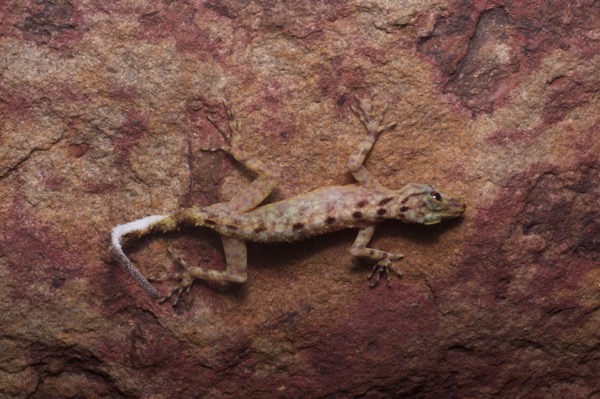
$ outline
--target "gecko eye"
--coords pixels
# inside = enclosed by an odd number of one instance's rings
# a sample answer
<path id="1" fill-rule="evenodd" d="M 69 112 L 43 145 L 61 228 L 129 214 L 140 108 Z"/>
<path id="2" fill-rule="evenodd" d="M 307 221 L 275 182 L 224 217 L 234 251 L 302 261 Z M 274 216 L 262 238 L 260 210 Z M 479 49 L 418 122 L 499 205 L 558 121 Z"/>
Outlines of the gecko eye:
<path id="1" fill-rule="evenodd" d="M 436 201 L 441 202 L 442 198 L 441 194 L 435 191 L 432 191 L 430 194 L 431 197 Z"/>

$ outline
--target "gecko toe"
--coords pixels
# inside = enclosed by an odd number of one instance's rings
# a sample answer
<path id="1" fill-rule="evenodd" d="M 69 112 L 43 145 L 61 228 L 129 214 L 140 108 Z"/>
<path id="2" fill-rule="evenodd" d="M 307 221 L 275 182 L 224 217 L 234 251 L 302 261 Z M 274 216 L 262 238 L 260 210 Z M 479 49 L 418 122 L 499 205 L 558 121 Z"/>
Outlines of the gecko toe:
<path id="1" fill-rule="evenodd" d="M 170 293 L 161 298 L 158 302 L 162 304 L 163 302 L 171 301 L 172 306 L 176 305 L 184 292 L 186 295 L 190 291 L 192 283 L 193 283 L 193 279 L 182 278 L 181 282 L 174 288 L 172 289 Z"/>
<path id="2" fill-rule="evenodd" d="M 382 276 L 385 276 L 387 283 L 388 287 L 391 287 L 391 274 L 393 273 L 401 277 L 403 273 L 394 265 L 393 265 L 390 258 L 386 258 L 377 262 L 370 273 L 367 278 L 370 281 L 368 286 L 372 288 L 377 286 Z M 394 259 L 398 259 L 398 256 L 402 259 L 402 255 L 394 255 Z"/>

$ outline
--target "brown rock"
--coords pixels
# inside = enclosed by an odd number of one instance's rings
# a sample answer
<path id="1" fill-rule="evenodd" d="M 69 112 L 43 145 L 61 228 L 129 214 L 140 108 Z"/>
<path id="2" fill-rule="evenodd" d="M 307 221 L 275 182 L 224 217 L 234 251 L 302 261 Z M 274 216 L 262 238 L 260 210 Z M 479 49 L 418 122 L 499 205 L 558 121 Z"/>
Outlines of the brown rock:
<path id="1" fill-rule="evenodd" d="M 600 120 L 597 94 L 600 88 L 600 2 L 435 1 L 431 2 L 355 1 L 208 1 L 132 2 L 8 0 L 0 6 L 0 397 L 13 398 L 442 398 L 580 398 L 598 395 L 600 362 Z M 244 127 L 245 148 L 282 173 L 282 182 L 272 201 L 327 185 L 351 182 L 343 166 L 364 132 L 349 108 L 356 95 L 390 106 L 387 118 L 399 121 L 396 130 L 383 134 L 366 165 L 389 188 L 410 182 L 426 182 L 463 196 L 470 207 L 462 221 L 427 227 L 383 222 L 374 246 L 404 253 L 404 278 L 369 289 L 365 278 L 370 265 L 353 262 L 348 252 L 355 233 L 342 232 L 286 245 L 249 245 L 249 283 L 236 288 L 197 283 L 176 307 L 154 303 L 110 257 L 107 236 L 114 225 L 185 206 L 204 206 L 230 197 L 248 184 L 248 175 L 225 156 L 200 150 L 221 140 L 205 116 L 211 115 L 224 124 L 221 98 L 231 103 Z M 187 229 L 177 234 L 152 236 L 132 244 L 127 253 L 147 276 L 175 269 L 167 248 L 197 265 L 221 269 L 225 263 L 218 238 L 210 232 Z M 164 293 L 174 285 L 167 282 L 156 285 Z"/>

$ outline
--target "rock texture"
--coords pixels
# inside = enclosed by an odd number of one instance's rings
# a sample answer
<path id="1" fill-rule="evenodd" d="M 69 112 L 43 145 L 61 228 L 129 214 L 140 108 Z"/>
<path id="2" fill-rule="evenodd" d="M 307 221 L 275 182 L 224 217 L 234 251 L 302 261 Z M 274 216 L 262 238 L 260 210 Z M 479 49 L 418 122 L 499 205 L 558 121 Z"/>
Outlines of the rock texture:
<path id="1" fill-rule="evenodd" d="M 0 4 L 0 398 L 587 398 L 600 397 L 600 112 L 600 1 L 327 1 L 226 0 L 186 1 L 9 0 Z M 396 130 L 383 135 L 366 165 L 389 188 L 410 182 L 426 182 L 463 196 L 470 207 L 462 221 L 429 227 L 385 223 L 379 228 L 375 246 L 405 253 L 404 277 L 369 290 L 365 277 L 371 267 L 352 261 L 348 251 L 355 233 L 343 232 L 288 245 L 251 245 L 249 282 L 241 287 L 218 287 L 198 282 L 176 307 L 154 303 L 110 257 L 107 236 L 113 226 L 147 215 L 167 212 L 180 206 L 207 205 L 227 198 L 247 185 L 249 176 L 223 155 L 199 150 L 220 138 L 205 116 L 224 121 L 219 101 L 227 98 L 244 124 L 246 149 L 282 172 L 283 182 L 271 198 L 277 200 L 326 185 L 350 182 L 343 165 L 364 133 L 349 109 L 356 95 L 390 107 L 387 118 L 399 121 Z M 218 238 L 210 232 L 187 230 L 177 234 L 149 237 L 128 248 L 131 258 L 149 276 L 174 269 L 169 250 L 193 263 L 221 269 L 224 262 Z M 164 293 L 173 283 L 157 284 Z"/>

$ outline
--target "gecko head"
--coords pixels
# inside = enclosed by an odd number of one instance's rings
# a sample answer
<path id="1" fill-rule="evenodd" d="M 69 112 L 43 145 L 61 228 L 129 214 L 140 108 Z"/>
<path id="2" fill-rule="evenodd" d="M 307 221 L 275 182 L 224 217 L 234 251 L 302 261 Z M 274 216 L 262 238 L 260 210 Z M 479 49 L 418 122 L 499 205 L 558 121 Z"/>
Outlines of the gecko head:
<path id="1" fill-rule="evenodd" d="M 449 193 L 437 190 L 428 185 L 420 184 L 411 184 L 404 188 L 403 198 L 404 204 L 400 204 L 398 210 L 399 218 L 410 223 L 416 223 L 429 225 L 438 223 L 444 220 L 456 218 L 463 214 L 466 209 L 466 205 L 464 201 L 458 197 Z"/>

